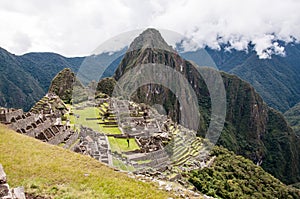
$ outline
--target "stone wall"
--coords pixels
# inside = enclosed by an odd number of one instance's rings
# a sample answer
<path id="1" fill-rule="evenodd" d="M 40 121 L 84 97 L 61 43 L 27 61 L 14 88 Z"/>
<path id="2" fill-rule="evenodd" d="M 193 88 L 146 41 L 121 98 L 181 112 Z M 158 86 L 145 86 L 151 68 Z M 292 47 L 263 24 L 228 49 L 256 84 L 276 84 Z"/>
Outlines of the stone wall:
<path id="1" fill-rule="evenodd" d="M 4 109 L 0 109 L 0 114 L 1 122 L 6 123 L 7 123 L 10 128 L 20 133 L 28 135 L 32 137 L 36 137 L 39 133 L 46 131 L 47 129 L 52 132 L 54 137 L 58 132 L 60 130 L 58 129 L 55 130 L 55 127 L 54 123 L 56 120 L 50 117 L 45 117 L 45 115 L 39 115 L 31 113 L 25 113 L 20 109 L 8 109 L 2 108 Z M 61 140 L 61 137 L 59 137 L 51 141 L 55 143 L 58 142 L 54 140 Z M 57 131 L 53 133 L 52 131 Z"/>
<path id="2" fill-rule="evenodd" d="M 47 116 L 43 114 L 38 115 L 30 112 L 25 114 L 22 109 L 12 109 L 0 108 L 0 122 L 7 124 L 11 128 L 19 133 L 27 135 L 41 140 L 42 141 L 47 142 L 54 145 L 57 145 L 63 142 L 68 141 L 69 145 L 75 141 L 78 137 L 78 132 L 76 135 L 71 129 L 66 126 L 60 125 L 55 125 L 56 119 L 56 115 L 49 115 Z"/>
<path id="3" fill-rule="evenodd" d="M 79 133 L 77 132 L 73 132 L 68 139 L 67 141 L 66 139 L 66 142 L 64 146 L 65 149 L 66 147 L 66 149 L 71 147 L 71 145 L 75 143 L 79 137 Z M 69 149 L 72 150 L 74 149 Z"/>
<path id="4" fill-rule="evenodd" d="M 71 133 L 71 129 L 69 127 L 65 126 L 61 126 L 57 127 L 58 129 L 59 130 L 55 132 L 54 130 L 56 126 L 52 126 L 54 127 L 48 129 L 52 131 L 53 136 L 52 138 L 48 140 L 48 143 L 55 145 L 57 145 L 65 141 L 65 140 Z"/>
<path id="5" fill-rule="evenodd" d="M 19 129 L 25 129 L 27 132 L 29 129 L 33 128 L 32 125 L 33 124 L 36 122 L 37 115 L 31 114 L 30 113 L 26 115 L 21 115 L 23 116 L 19 117 L 14 118 L 15 120 L 9 124 L 9 127 L 16 131 Z M 30 126 L 31 128 L 29 128 Z"/>
<path id="6" fill-rule="evenodd" d="M 10 121 L 14 118 L 17 118 L 19 116 L 23 117 L 21 116 L 24 114 L 22 109 L 18 109 L 4 108 L 0 108 L 0 121 L 5 123 L 12 122 Z"/>
<path id="7" fill-rule="evenodd" d="M 112 165 L 112 158 L 109 143 L 106 135 L 95 131 L 89 128 L 83 127 L 81 127 L 80 134 L 80 143 L 76 149 L 74 150 L 83 154 L 87 154 L 96 159 L 100 161 L 109 165 Z"/>

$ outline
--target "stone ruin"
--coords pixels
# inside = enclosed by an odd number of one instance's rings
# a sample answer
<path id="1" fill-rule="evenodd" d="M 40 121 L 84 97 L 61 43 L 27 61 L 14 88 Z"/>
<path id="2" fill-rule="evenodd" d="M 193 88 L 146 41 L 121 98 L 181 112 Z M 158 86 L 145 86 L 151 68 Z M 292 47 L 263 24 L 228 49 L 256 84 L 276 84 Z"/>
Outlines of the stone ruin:
<path id="1" fill-rule="evenodd" d="M 45 114 L 41 113 L 39 114 L 35 114 L 30 112 L 24 113 L 22 109 L 0 108 L 0 122 L 7 125 L 10 128 L 21 134 L 33 137 L 45 142 L 55 145 L 61 144 L 67 144 L 67 146 L 70 146 L 72 141 L 76 141 L 79 135 L 78 133 L 73 131 L 70 126 L 64 125 L 57 121 L 61 118 L 54 114 Z"/>
<path id="2" fill-rule="evenodd" d="M 79 144 L 76 145 L 74 149 L 75 152 L 87 155 L 89 155 L 99 161 L 112 166 L 112 159 L 110 147 L 107 136 L 104 134 L 102 134 L 91 129 L 86 127 L 81 126 L 80 133 L 80 140 Z"/>
<path id="3" fill-rule="evenodd" d="M 185 170 L 189 170 L 201 167 L 205 161 L 205 156 L 200 154 L 199 152 L 203 147 L 203 140 L 197 137 L 195 132 L 188 129 L 172 121 L 168 116 L 159 114 L 158 111 L 144 104 L 139 104 L 126 100 L 122 100 L 114 98 L 110 98 L 107 109 L 113 113 L 117 119 L 118 125 L 122 133 L 121 135 L 108 135 L 117 138 L 125 138 L 127 137 L 134 138 L 140 149 L 134 151 L 124 152 L 120 152 L 123 154 L 113 154 L 115 158 L 122 160 L 125 164 L 130 165 L 137 169 L 144 169 L 151 168 L 162 169 L 171 165 L 176 167 L 185 168 Z M 103 108 L 100 112 L 104 112 Z"/>
<path id="4" fill-rule="evenodd" d="M 26 117 L 26 115 L 24 115 L 22 110 L 21 109 L 7 108 L 0 108 L 0 121 L 3 123 L 8 124 L 6 123 L 11 123 L 16 121 L 16 118 L 21 119 Z"/>
<path id="5" fill-rule="evenodd" d="M 109 105 L 106 110 L 110 111 L 111 115 L 113 114 L 117 121 L 122 134 L 112 135 L 108 135 L 117 138 L 127 138 L 125 137 L 135 138 L 135 140 L 140 149 L 133 151 L 126 152 L 122 152 L 122 154 L 113 154 L 115 158 L 116 158 L 124 162 L 125 164 L 130 165 L 137 169 L 141 169 L 147 167 L 151 168 L 155 168 L 166 167 L 170 162 L 169 156 L 163 147 L 170 141 L 172 137 L 172 133 L 169 128 L 164 127 L 168 121 L 168 125 L 175 125 L 165 116 L 159 114 L 154 110 L 148 106 L 144 104 L 137 104 L 133 102 L 126 100 L 112 99 L 112 97 L 108 103 Z M 105 112 L 101 107 L 99 112 Z"/>
<path id="6" fill-rule="evenodd" d="M 30 112 L 37 114 L 41 113 L 44 115 L 56 115 L 56 117 L 60 117 L 67 112 L 67 108 L 61 99 L 56 94 L 52 93 L 48 93 L 42 98 L 31 108 Z"/>
<path id="7" fill-rule="evenodd" d="M 5 173 L 1 164 L 0 165 L 0 198 L 3 199 L 26 199 L 23 187 L 19 187 L 11 189 L 10 188 L 7 182 L 6 174 Z"/>
<path id="8" fill-rule="evenodd" d="M 132 166 L 137 170 L 135 174 L 145 174 L 144 171 L 148 171 L 152 169 L 156 171 L 165 171 L 160 173 L 156 177 L 170 180 L 174 178 L 174 174 L 178 173 L 178 169 L 186 172 L 211 165 L 214 159 L 206 160 L 206 156 L 202 156 L 198 153 L 203 145 L 203 140 L 196 138 L 195 133 L 179 125 L 178 125 L 166 116 L 160 114 L 152 108 L 143 104 L 137 104 L 131 101 L 108 98 L 102 99 L 100 98 L 94 106 L 99 108 L 100 112 L 99 118 L 87 118 L 85 119 L 96 120 L 103 118 L 103 124 L 112 127 L 118 126 L 123 134 L 109 135 L 118 138 L 134 138 L 140 149 L 119 154 L 112 153 L 109 144 L 107 135 L 95 131 L 89 128 L 81 126 L 80 133 L 73 131 L 69 126 L 63 125 L 57 120 L 58 116 L 54 114 L 43 114 L 25 113 L 20 109 L 0 109 L 0 121 L 19 133 L 31 136 L 48 143 L 56 145 L 64 142 L 64 148 L 68 148 L 76 152 L 90 156 L 108 165 L 113 166 L 112 159 L 113 156 L 127 165 Z M 104 109 L 100 105 L 106 103 Z M 155 177 L 156 174 L 148 174 Z M 176 177 L 176 180 L 183 180 Z M 76 107 L 79 109 L 83 107 Z M 79 139 L 79 142 L 75 142 Z"/>
<path id="9" fill-rule="evenodd" d="M 118 138 L 124 138 L 129 137 L 134 138 L 140 149 L 129 152 L 122 152 L 121 157 L 127 157 L 125 161 L 137 168 L 164 166 L 170 163 L 176 165 L 180 165 L 197 156 L 197 152 L 200 148 L 201 142 L 196 140 L 196 136 L 189 137 L 188 135 L 193 133 L 174 122 L 166 116 L 160 114 L 154 109 L 144 104 L 139 104 L 126 100 L 121 100 L 113 98 L 107 98 L 103 99 L 98 99 L 97 107 L 99 107 L 100 113 L 99 118 L 85 118 L 88 119 L 96 119 L 101 121 L 101 117 L 106 117 L 104 123 L 104 127 L 113 127 L 118 126 L 123 134 L 117 135 L 108 135 Z M 88 128 L 82 127 L 80 134 L 72 130 L 70 126 L 62 125 L 55 114 L 35 114 L 30 112 L 25 113 L 20 109 L 10 109 L 0 108 L 0 121 L 19 133 L 34 137 L 42 141 L 55 145 L 63 144 L 64 148 L 68 148 L 80 153 L 89 155 L 102 162 L 112 165 L 112 158 L 109 143 L 106 135 L 94 131 Z M 76 142 L 80 135 L 80 141 Z M 100 105 L 105 103 L 105 107 Z"/>

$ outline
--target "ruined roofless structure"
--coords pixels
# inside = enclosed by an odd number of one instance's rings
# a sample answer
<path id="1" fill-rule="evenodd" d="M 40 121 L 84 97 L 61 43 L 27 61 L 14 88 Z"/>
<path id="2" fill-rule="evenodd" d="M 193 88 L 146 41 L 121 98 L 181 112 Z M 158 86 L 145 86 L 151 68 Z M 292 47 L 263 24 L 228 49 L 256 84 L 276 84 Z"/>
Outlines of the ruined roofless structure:
<path id="1" fill-rule="evenodd" d="M 56 122 L 56 117 L 47 116 L 47 118 L 45 114 L 35 114 L 30 112 L 24 113 L 22 109 L 4 108 L 0 107 L 0 122 L 7 125 L 10 128 L 18 132 L 19 133 L 33 137 L 45 142 L 52 144 L 57 145 L 61 143 L 68 144 L 66 147 L 70 144 L 73 144 L 68 142 L 70 140 L 75 140 L 78 138 L 78 134 L 71 130 L 69 126 L 58 124 Z"/>

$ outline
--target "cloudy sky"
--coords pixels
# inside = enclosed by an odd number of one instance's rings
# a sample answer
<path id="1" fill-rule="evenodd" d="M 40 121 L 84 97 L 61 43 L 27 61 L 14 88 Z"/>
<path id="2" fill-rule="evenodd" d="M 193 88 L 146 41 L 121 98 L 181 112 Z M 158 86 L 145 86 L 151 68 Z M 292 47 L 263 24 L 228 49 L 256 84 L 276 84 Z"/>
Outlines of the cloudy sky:
<path id="1" fill-rule="evenodd" d="M 187 0 L 151 0 L 147 1 L 133 0 L 90 0 L 86 1 L 72 0 L 53 0 L 49 1 L 31 0 L 0 0 L 0 46 L 15 54 L 23 54 L 27 52 L 36 52 L 47 51 L 59 53 L 66 56 L 78 56 L 87 55 L 104 42 L 115 36 L 128 31 L 150 27 L 172 30 L 193 40 L 195 45 L 187 45 L 187 50 L 193 49 L 207 45 L 214 48 L 218 48 L 220 43 L 230 43 L 232 48 L 243 50 L 247 48 L 247 44 L 251 41 L 255 46 L 257 53 L 261 58 L 265 58 L 272 54 L 284 54 L 284 49 L 276 42 L 277 38 L 288 42 L 300 40 L 300 0 Z"/>

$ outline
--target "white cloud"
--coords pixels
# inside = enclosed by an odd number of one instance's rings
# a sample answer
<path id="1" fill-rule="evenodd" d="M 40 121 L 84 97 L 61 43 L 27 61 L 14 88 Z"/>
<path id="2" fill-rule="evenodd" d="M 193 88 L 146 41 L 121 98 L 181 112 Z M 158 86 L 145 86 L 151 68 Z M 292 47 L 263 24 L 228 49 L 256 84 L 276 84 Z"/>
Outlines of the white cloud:
<path id="1" fill-rule="evenodd" d="M 32 44 L 31 45 L 31 41 L 28 35 L 20 32 L 18 32 L 14 34 L 13 38 L 13 42 L 14 46 L 12 47 L 15 53 L 16 52 L 17 54 L 20 53 L 27 51 L 30 48 Z"/>
<path id="2" fill-rule="evenodd" d="M 220 42 L 232 44 L 228 49 L 234 48 L 240 50 L 245 50 L 250 41 L 254 44 L 258 55 L 262 58 L 267 58 L 274 54 L 283 54 L 285 50 L 276 43 L 276 39 L 281 39 L 287 42 L 291 42 L 293 38 L 300 41 L 300 1 L 296 0 L 226 0 L 175 0 L 171 1 L 163 0 L 151 0 L 147 1 L 131 0 L 115 0 L 107 1 L 91 0 L 86 2 L 77 0 L 60 0 L 46 1 L 30 0 L 26 1 L 16 0 L 1 0 L 0 5 L 0 34 L 1 38 L 0 45 L 8 50 L 19 54 L 31 51 L 53 51 L 67 56 L 88 55 L 98 46 L 105 41 L 123 32 L 150 27 L 172 30 L 186 36 L 194 41 L 192 46 L 186 46 L 193 49 L 207 45 L 213 48 L 219 48 Z M 16 39 L 16 37 L 22 37 L 23 34 L 23 39 Z"/>
<path id="3" fill-rule="evenodd" d="M 258 57 L 262 59 L 271 58 L 271 55 L 275 54 L 278 55 L 285 56 L 284 47 L 280 46 L 278 42 L 276 41 L 274 41 L 276 37 L 273 35 L 265 35 L 262 37 L 253 39 L 252 43 L 255 45 L 254 48 L 257 53 Z"/>

